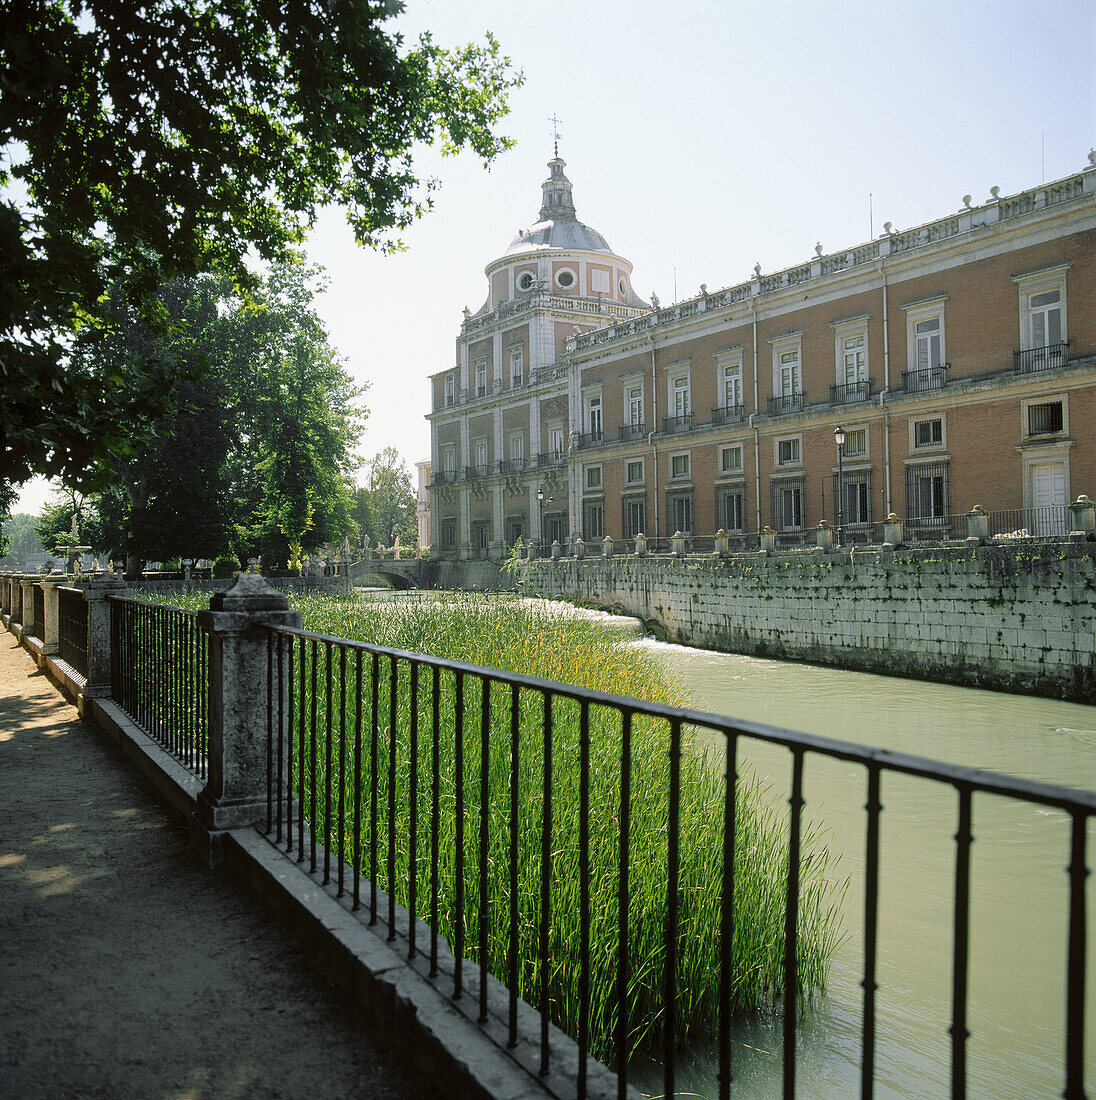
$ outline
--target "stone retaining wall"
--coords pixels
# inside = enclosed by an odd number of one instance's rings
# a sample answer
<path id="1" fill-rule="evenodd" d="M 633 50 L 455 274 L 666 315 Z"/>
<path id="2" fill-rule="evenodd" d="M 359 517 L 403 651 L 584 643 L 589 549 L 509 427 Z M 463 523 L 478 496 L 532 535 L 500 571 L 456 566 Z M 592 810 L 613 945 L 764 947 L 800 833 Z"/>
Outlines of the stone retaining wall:
<path id="1" fill-rule="evenodd" d="M 671 641 L 728 652 L 811 661 L 836 666 L 1093 702 L 1096 698 L 1096 544 L 1079 534 L 1064 538 L 926 548 L 731 554 L 723 557 L 679 556 L 541 559 L 521 563 L 519 576 L 528 594 L 569 599 L 636 614 Z"/>

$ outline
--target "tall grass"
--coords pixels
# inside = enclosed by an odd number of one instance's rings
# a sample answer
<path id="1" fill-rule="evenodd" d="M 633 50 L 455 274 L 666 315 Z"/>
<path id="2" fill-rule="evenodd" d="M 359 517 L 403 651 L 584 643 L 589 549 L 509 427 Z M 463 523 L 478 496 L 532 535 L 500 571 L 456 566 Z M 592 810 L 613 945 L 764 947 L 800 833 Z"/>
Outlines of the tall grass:
<path id="1" fill-rule="evenodd" d="M 488 965 L 505 982 L 510 972 L 511 729 L 517 729 L 518 991 L 539 1008 L 546 983 L 552 1019 L 577 1037 L 580 1005 L 580 704 L 556 696 L 552 699 L 551 973 L 541 973 L 540 940 L 545 703 L 539 691 L 520 690 L 514 718 L 510 686 L 494 683 L 488 688 Z M 354 653 L 343 671 L 336 651 L 329 685 L 325 651 L 306 645 L 297 653 L 294 712 L 301 719 L 300 673 L 304 667 L 306 708 L 315 664 L 319 741 L 313 761 L 307 729 L 294 748 L 316 772 L 315 786 L 299 792 L 312 814 L 312 829 L 334 849 L 355 850 L 354 782 L 360 776 L 367 799 L 376 751 L 378 886 L 407 903 L 411 838 L 410 775 L 416 770 L 418 915 L 428 917 L 434 735 L 430 671 L 421 669 L 417 700 L 412 700 L 407 667 L 396 669 L 396 723 L 391 722 L 392 662 L 378 658 L 374 698 L 372 657 L 363 658 L 360 682 Z M 589 619 L 562 616 L 510 596 L 459 595 L 379 601 L 303 594 L 294 596 L 307 630 L 584 686 L 672 706 L 688 702 L 654 655 L 623 644 L 619 636 Z M 723 751 L 711 749 L 711 736 L 685 729 L 680 764 L 680 862 L 675 1035 L 680 1043 L 703 1039 L 718 1018 L 724 799 Z M 664 993 L 670 764 L 668 723 L 637 715 L 632 721 L 630 779 L 628 1054 L 657 1040 L 666 1025 Z M 478 961 L 482 687 L 478 678 L 438 675 L 439 873 L 438 931 L 453 944 L 463 923 L 465 954 Z M 754 781 L 743 777 L 737 782 L 731 1000 L 733 1011 L 764 1009 L 782 992 L 787 845 L 784 809 Z M 617 709 L 592 704 L 588 711 L 590 792 L 590 1050 L 604 1059 L 616 1053 L 622 720 Z M 817 832 L 809 832 L 803 844 L 798 951 L 798 993 L 824 989 L 825 961 L 836 945 L 828 855 Z M 458 912 L 456 755 L 463 754 L 463 898 Z M 395 874 L 391 881 L 386 863 L 390 763 L 396 786 L 391 824 L 396 840 Z M 360 816 L 362 872 L 370 874 L 370 815 L 367 805 Z M 412 711 L 417 713 L 417 741 L 412 762 Z M 353 736 L 360 714 L 363 731 L 359 753 Z M 458 693 L 464 718 L 457 738 Z"/>

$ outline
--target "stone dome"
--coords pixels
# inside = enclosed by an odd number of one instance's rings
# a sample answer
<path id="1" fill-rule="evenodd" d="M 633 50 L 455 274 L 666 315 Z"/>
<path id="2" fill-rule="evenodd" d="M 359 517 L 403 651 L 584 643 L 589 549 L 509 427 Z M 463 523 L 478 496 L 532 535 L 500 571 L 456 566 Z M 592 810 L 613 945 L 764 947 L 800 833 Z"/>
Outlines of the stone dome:
<path id="1" fill-rule="evenodd" d="M 593 251 L 611 253 L 612 249 L 602 235 L 577 219 L 573 202 L 571 183 L 564 174 L 565 162 L 557 156 L 548 162 L 550 176 L 542 185 L 542 204 L 537 221 L 514 238 L 504 255 L 509 256 L 546 248 Z"/>

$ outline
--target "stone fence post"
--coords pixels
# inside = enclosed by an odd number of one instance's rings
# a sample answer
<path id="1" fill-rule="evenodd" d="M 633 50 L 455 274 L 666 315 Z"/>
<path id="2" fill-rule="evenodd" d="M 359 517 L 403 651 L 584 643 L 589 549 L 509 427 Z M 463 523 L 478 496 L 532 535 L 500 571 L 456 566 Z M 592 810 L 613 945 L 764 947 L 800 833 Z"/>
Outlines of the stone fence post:
<path id="1" fill-rule="evenodd" d="M 1089 538 L 1096 537 L 1096 504 L 1086 494 L 1081 494 L 1074 503 L 1069 506 L 1072 514 L 1071 530 L 1084 533 Z"/>
<path id="2" fill-rule="evenodd" d="M 23 635 L 29 634 L 33 626 L 34 614 L 34 586 L 37 579 L 36 575 L 27 573 L 20 576 L 21 598 L 21 615 L 20 622 L 23 628 Z"/>
<path id="3" fill-rule="evenodd" d="M 553 560 L 558 560 L 561 556 L 561 546 L 559 540 L 555 539 L 552 543 L 551 548 L 551 556 Z"/>
<path id="4" fill-rule="evenodd" d="M 12 575 L 6 573 L 0 576 L 0 613 L 10 618 L 12 609 Z"/>
<path id="5" fill-rule="evenodd" d="M 895 513 L 891 512 L 884 521 L 883 526 L 883 543 L 893 548 L 902 545 L 903 541 L 903 523 Z"/>
<path id="6" fill-rule="evenodd" d="M 671 537 L 671 552 L 674 556 L 683 557 L 686 551 L 686 540 L 681 531 L 677 530 Z"/>
<path id="7" fill-rule="evenodd" d="M 87 681 L 84 692 L 84 699 L 109 698 L 111 691 L 111 609 L 108 596 L 127 596 L 128 590 L 122 578 L 113 573 L 97 574 L 88 580 L 84 593 L 88 611 L 87 632 Z"/>
<path id="8" fill-rule="evenodd" d="M 59 652 L 59 586 L 67 580 L 66 576 L 60 569 L 55 569 L 50 573 L 40 581 L 43 592 L 44 618 L 42 644 L 43 655 L 54 656 Z"/>
<path id="9" fill-rule="evenodd" d="M 583 558 L 585 551 L 585 545 L 580 536 L 573 541 L 574 556 L 577 558 Z"/>
<path id="10" fill-rule="evenodd" d="M 967 515 L 968 523 L 968 541 L 972 542 L 983 543 L 988 539 L 988 517 L 982 505 L 975 505 Z"/>
<path id="11" fill-rule="evenodd" d="M 263 577 L 255 574 L 241 574 L 231 589 L 212 595 L 209 610 L 199 612 L 199 622 L 209 635 L 209 735 L 207 784 L 198 798 L 197 819 L 210 832 L 249 826 L 266 816 L 268 689 L 268 627 L 301 627 L 301 612 L 289 610 L 287 596 L 269 587 Z M 287 668 L 290 640 L 279 636 L 277 644 L 284 649 L 283 668 Z M 281 713 L 287 713 L 288 681 L 282 683 Z M 275 648 L 273 665 L 276 678 L 278 654 Z"/>
<path id="12" fill-rule="evenodd" d="M 720 528 L 715 535 L 715 553 L 719 556 L 723 556 L 730 553 L 730 546 L 731 538 L 725 529 Z"/>
<path id="13" fill-rule="evenodd" d="M 775 551 L 776 545 L 776 531 L 769 526 L 765 526 L 760 533 L 760 550 L 764 553 L 771 553 Z"/>
<path id="14" fill-rule="evenodd" d="M 611 536 L 605 535 L 602 541 L 602 556 L 608 558 L 613 556 L 614 545 L 614 541 Z"/>
<path id="15" fill-rule="evenodd" d="M 646 556 L 647 552 L 647 538 L 642 532 L 635 534 L 635 552 L 637 556 Z"/>
<path id="16" fill-rule="evenodd" d="M 832 549 L 834 542 L 834 532 L 832 527 L 823 519 L 817 524 L 816 533 L 817 546 L 827 550 Z"/>

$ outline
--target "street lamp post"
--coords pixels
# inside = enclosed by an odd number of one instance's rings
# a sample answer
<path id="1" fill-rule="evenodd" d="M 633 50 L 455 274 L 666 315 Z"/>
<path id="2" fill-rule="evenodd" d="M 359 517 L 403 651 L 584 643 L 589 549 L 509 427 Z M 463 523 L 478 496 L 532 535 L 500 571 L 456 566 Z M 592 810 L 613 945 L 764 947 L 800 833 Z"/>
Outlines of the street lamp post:
<path id="1" fill-rule="evenodd" d="M 838 546 L 842 545 L 843 539 L 844 507 L 843 462 L 843 449 L 846 438 L 845 430 L 840 425 L 834 428 L 834 438 L 837 449 L 838 463 L 838 473 L 837 494 Z"/>
<path id="2" fill-rule="evenodd" d="M 540 509 L 540 537 L 543 542 L 547 542 L 544 526 L 544 511 L 545 507 L 551 505 L 554 499 L 553 495 L 546 495 L 542 488 L 538 488 L 536 495 Z"/>

